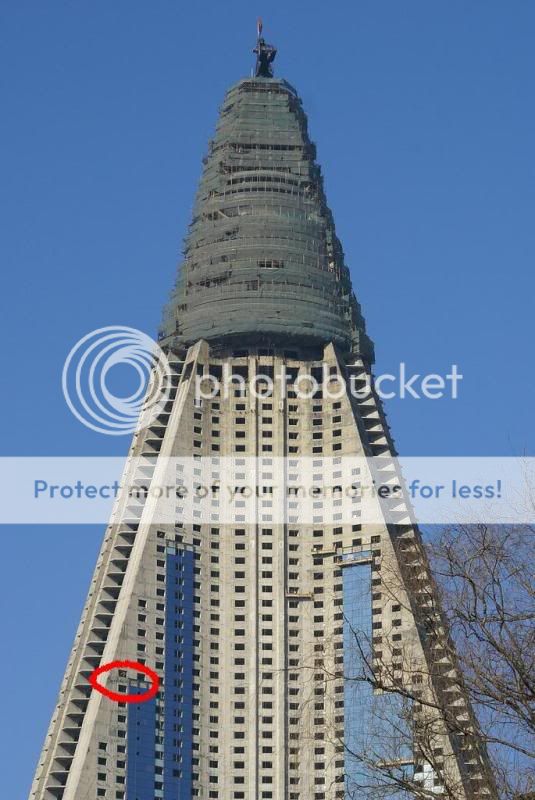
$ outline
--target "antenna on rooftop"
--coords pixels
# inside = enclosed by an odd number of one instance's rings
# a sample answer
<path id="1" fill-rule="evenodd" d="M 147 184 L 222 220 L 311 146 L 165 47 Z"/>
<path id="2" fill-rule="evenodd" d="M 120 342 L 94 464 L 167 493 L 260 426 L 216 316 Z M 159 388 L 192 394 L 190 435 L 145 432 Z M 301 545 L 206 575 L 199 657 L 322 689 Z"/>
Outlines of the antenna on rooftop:
<path id="1" fill-rule="evenodd" d="M 274 61 L 277 51 L 275 47 L 266 43 L 262 37 L 263 25 L 262 19 L 258 17 L 257 24 L 257 43 L 253 52 L 257 55 L 255 71 L 255 77 L 273 78 L 273 71 L 272 62 Z"/>

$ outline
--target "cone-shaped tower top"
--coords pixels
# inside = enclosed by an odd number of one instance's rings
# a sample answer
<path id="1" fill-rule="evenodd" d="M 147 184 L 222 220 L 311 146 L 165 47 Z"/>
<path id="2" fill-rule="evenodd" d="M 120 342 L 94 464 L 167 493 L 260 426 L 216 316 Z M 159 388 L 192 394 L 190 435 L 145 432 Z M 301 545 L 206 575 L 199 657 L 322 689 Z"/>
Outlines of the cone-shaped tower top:
<path id="1" fill-rule="evenodd" d="M 366 333 L 361 311 L 353 293 L 343 253 L 325 197 L 320 167 L 315 162 L 316 150 L 308 135 L 306 115 L 295 89 L 283 79 L 270 77 L 276 49 L 264 42 L 258 30 L 256 77 L 242 80 L 228 90 L 204 166 L 177 282 L 166 310 L 160 336 L 170 346 L 181 349 L 202 338 L 209 341 L 235 338 L 242 343 L 322 344 L 332 341 L 344 352 L 361 355 L 366 361 L 373 361 L 373 347 Z"/>

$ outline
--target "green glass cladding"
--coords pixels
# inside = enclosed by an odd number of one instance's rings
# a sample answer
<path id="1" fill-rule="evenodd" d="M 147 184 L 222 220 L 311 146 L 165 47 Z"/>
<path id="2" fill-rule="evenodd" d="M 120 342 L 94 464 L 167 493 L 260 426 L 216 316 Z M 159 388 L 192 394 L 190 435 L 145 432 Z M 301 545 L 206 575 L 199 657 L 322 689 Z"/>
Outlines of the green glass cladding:
<path id="1" fill-rule="evenodd" d="M 315 148 L 308 138 L 307 120 L 295 90 L 283 80 L 258 78 L 242 80 L 228 91 L 205 164 L 176 286 L 165 312 L 160 338 L 173 347 L 185 347 L 200 339 L 221 341 L 232 337 L 249 342 L 319 344 L 332 341 L 345 353 L 359 354 L 368 361 L 373 361 L 373 347 L 365 332 L 364 321 L 354 295 L 340 242 L 337 238 L 331 212 L 327 207 L 320 168 L 315 162 Z"/>

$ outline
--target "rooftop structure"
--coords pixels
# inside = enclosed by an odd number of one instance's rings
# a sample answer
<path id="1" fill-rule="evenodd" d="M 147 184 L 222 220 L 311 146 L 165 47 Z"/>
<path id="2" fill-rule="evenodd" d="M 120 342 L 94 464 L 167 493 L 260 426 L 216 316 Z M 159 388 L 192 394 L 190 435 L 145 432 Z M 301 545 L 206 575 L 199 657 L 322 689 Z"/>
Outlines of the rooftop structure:
<path id="1" fill-rule="evenodd" d="M 324 344 L 333 341 L 345 355 L 359 356 L 371 363 L 374 349 L 366 333 L 364 320 L 351 286 L 350 275 L 325 196 L 321 171 L 316 161 L 316 148 L 309 138 L 307 120 L 296 90 L 283 79 L 262 76 L 240 81 L 227 92 L 206 158 L 176 286 L 165 312 L 160 338 L 172 347 L 186 347 L 202 338 L 208 341 L 246 338 L 267 344 L 305 342 Z"/>

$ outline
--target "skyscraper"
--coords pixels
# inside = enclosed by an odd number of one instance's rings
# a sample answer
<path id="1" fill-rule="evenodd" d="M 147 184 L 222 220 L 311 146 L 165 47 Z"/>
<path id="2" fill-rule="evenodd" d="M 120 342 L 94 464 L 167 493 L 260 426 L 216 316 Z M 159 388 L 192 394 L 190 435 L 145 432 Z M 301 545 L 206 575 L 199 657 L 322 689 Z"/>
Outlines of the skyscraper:
<path id="1" fill-rule="evenodd" d="M 226 95 L 206 158 L 176 286 L 166 308 L 159 340 L 171 366 L 168 395 L 158 414 L 134 436 L 119 499 L 104 541 L 30 795 L 32 800 L 188 800 L 195 797 L 225 800 L 338 800 L 365 797 L 402 797 L 408 791 L 462 798 L 493 798 L 494 789 L 471 710 L 466 701 L 422 546 L 403 497 L 393 497 L 388 514 L 371 523 L 364 519 L 358 490 L 345 501 L 338 499 L 348 469 L 351 487 L 358 489 L 362 458 L 382 457 L 386 465 L 396 452 L 376 393 L 329 392 L 330 384 L 367 385 L 374 355 L 324 193 L 322 179 L 300 99 L 291 85 L 271 74 L 275 50 L 258 39 L 256 76 L 238 82 Z M 117 661 L 142 663 L 156 672 L 162 682 L 156 696 L 144 702 L 115 702 L 94 689 L 88 679 L 96 668 Z M 106 688 L 120 695 L 146 692 L 146 674 L 123 665 L 107 672 Z M 166 504 L 150 487 L 167 481 L 171 463 L 175 490 Z M 300 489 L 309 478 L 316 490 L 306 513 L 299 506 Z M 209 494 L 188 499 L 182 488 L 197 483 L 211 488 Z M 226 482 L 235 489 L 231 504 L 215 489 Z M 326 486 L 332 491 L 328 513 L 321 493 Z"/>

